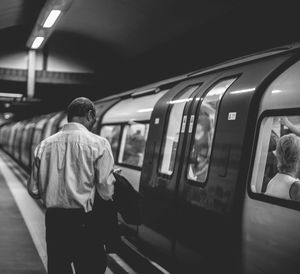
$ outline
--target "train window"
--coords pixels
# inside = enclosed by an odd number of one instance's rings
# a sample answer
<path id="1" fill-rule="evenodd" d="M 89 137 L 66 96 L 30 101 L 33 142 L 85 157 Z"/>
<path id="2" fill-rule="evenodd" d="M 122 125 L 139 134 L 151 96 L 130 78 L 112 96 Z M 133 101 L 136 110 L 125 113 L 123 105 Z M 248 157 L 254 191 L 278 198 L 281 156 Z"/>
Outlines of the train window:
<path id="1" fill-rule="evenodd" d="M 206 94 L 200 106 L 197 119 L 196 128 L 194 131 L 194 133 L 188 168 L 187 179 L 200 183 L 204 183 L 206 181 L 211 151 L 212 149 L 212 141 L 214 136 L 214 132 L 219 105 L 220 102 L 225 92 L 229 87 L 237 78 L 237 77 L 223 80 L 214 85 Z"/>
<path id="2" fill-rule="evenodd" d="M 144 156 L 145 144 L 148 136 L 149 124 L 139 123 L 133 123 L 135 124 L 125 125 L 123 131 L 118 162 L 124 164 L 136 167 L 141 167 L 143 162 Z"/>
<path id="3" fill-rule="evenodd" d="M 298 200 L 298 192 L 300 173 L 300 137 L 298 137 L 300 132 L 300 116 L 271 116 L 269 117 L 265 117 L 261 122 L 257 147 L 251 182 L 251 188 L 252 192 L 288 200 Z"/>
<path id="4" fill-rule="evenodd" d="M 100 136 L 105 137 L 109 142 L 111 146 L 112 152 L 115 160 L 116 158 L 117 160 L 117 152 L 119 141 L 121 126 L 119 125 L 106 125 L 102 127 L 100 132 Z"/>
<path id="5" fill-rule="evenodd" d="M 62 129 L 64 125 L 68 123 L 67 119 L 67 115 L 64 115 L 63 119 L 59 122 L 58 130 L 61 130 Z"/>
<path id="6" fill-rule="evenodd" d="M 162 158 L 159 170 L 161 174 L 162 173 L 170 176 L 173 172 L 175 161 L 175 157 L 176 155 L 179 138 L 184 109 L 186 102 L 192 100 L 191 95 L 200 85 L 196 85 L 187 88 L 183 91 L 179 97 L 174 100 L 169 102 L 171 106 L 171 109 L 169 117 L 168 125 L 163 144 L 162 149 L 163 155 L 162 153 Z"/>

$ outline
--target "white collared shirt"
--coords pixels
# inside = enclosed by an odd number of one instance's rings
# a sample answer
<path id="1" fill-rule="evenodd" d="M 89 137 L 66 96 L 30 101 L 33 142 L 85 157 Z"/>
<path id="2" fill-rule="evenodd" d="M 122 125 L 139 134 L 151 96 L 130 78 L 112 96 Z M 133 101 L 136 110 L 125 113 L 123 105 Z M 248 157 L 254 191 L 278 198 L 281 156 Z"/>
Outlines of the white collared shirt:
<path id="1" fill-rule="evenodd" d="M 36 148 L 34 154 L 34 160 L 31 175 L 28 181 L 28 190 L 31 195 L 36 198 L 41 198 L 47 208 L 83 208 L 87 212 L 92 210 L 92 206 L 94 201 L 95 188 L 103 199 L 107 200 L 112 198 L 114 188 L 113 184 L 114 180 L 112 173 L 114 161 L 109 142 L 103 137 L 93 134 L 85 127 L 78 123 L 73 122 L 64 125 L 61 131 L 43 140 Z"/>

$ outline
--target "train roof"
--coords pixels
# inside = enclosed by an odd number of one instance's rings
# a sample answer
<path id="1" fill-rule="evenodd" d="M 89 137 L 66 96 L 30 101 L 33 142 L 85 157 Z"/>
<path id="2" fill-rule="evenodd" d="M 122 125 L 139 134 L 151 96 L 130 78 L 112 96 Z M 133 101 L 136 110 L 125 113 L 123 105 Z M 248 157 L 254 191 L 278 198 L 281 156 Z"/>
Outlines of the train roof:
<path id="1" fill-rule="evenodd" d="M 164 80 L 139 87 L 126 91 L 122 93 L 106 97 L 96 101 L 95 104 L 100 103 L 118 98 L 135 97 L 144 95 L 149 94 L 153 94 L 166 89 L 174 85 L 178 82 L 191 78 L 195 77 L 226 68 L 231 67 L 261 59 L 267 58 L 271 56 L 283 54 L 294 51 L 300 49 L 300 42 L 295 43 L 258 52 L 244 56 L 232 59 L 221 63 L 188 73 L 184 74 Z"/>

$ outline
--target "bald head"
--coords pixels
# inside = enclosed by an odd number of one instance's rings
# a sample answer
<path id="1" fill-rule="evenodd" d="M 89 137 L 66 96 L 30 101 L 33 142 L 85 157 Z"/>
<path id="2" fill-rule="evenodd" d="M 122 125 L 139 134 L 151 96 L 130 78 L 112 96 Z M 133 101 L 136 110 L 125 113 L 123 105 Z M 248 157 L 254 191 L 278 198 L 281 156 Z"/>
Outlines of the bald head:
<path id="1" fill-rule="evenodd" d="M 92 101 L 87 98 L 83 97 L 80 97 L 73 100 L 68 107 L 67 115 L 68 119 L 68 122 L 76 122 L 81 124 L 85 126 L 87 129 L 92 130 L 93 127 L 96 121 L 96 114 L 95 107 Z"/>
<path id="2" fill-rule="evenodd" d="M 67 112 L 68 120 L 68 122 L 72 122 L 75 116 L 76 117 L 83 118 L 87 116 L 89 112 L 93 112 L 94 116 L 95 114 L 95 108 L 93 102 L 87 98 L 83 97 L 80 97 L 75 99 L 69 104 Z"/>

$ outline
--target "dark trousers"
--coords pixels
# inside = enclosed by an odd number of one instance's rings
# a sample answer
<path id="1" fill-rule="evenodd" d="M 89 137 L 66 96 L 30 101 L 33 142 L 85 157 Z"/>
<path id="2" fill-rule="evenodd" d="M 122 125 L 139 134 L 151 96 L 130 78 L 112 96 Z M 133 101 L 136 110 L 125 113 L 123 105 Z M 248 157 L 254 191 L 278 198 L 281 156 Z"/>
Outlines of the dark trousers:
<path id="1" fill-rule="evenodd" d="M 84 274 L 104 273 L 107 265 L 106 256 L 103 243 L 98 239 L 100 238 L 93 224 L 91 213 L 86 213 L 81 209 L 69 209 L 51 208 L 46 210 L 46 237 L 48 261 L 48 274 L 64 274 L 73 273 L 71 263 L 73 263 L 76 273 L 77 274 L 85 273 Z"/>

